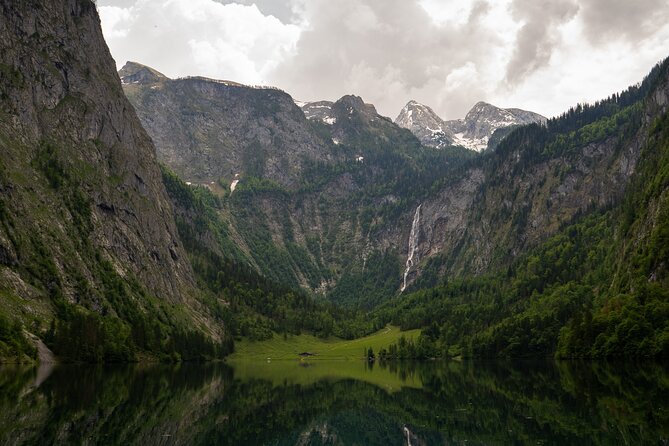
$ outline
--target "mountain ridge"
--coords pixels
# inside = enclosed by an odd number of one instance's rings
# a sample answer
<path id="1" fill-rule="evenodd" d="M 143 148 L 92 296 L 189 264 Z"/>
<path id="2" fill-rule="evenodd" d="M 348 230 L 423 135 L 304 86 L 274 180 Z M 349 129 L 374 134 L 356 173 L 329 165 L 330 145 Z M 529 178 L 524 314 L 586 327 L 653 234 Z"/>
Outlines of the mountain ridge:
<path id="1" fill-rule="evenodd" d="M 131 82 L 124 84 L 124 90 L 133 103 L 146 102 L 146 107 L 136 107 L 141 119 L 156 143 L 159 157 L 189 182 L 216 183 L 223 178 L 228 185 L 238 176 L 265 176 L 287 187 L 294 187 L 306 159 L 320 161 L 329 159 L 330 153 L 319 148 L 325 143 L 318 137 L 304 130 L 305 122 L 303 115 L 290 96 L 279 89 L 247 86 L 231 81 L 222 81 L 200 77 L 188 77 L 173 79 L 162 77 L 151 85 Z M 140 73 L 157 72 L 149 67 L 129 62 L 119 74 L 130 80 Z M 161 107 L 165 111 L 155 114 L 144 112 L 148 106 L 152 108 Z M 166 114 L 179 118 L 166 120 Z M 227 123 L 224 128 L 217 122 Z"/>
<path id="2" fill-rule="evenodd" d="M 488 146 L 494 132 L 537 122 L 546 123 L 546 118 L 536 113 L 515 108 L 503 109 L 482 101 L 477 102 L 468 112 L 464 118 L 446 121 L 439 117 L 430 107 L 411 99 L 400 112 L 394 122 L 402 127 L 410 130 L 420 139 L 422 143 L 431 147 L 442 148 L 448 145 L 459 145 L 478 152 L 495 146 Z"/>
<path id="3" fill-rule="evenodd" d="M 313 149 L 331 155 L 329 159 L 314 157 L 296 177 L 297 189 L 270 186 L 263 178 L 242 178 L 222 211 L 232 227 L 243 228 L 244 247 L 263 245 L 265 250 L 275 252 L 275 260 L 268 264 L 256 254 L 254 262 L 261 272 L 277 279 L 290 276 L 290 283 L 324 293 L 335 301 L 358 302 L 365 294 L 384 299 L 418 283 L 432 283 L 440 278 L 482 274 L 508 265 L 514 259 L 545 240 L 578 215 L 618 199 L 629 181 L 639 151 L 632 146 L 623 150 L 615 147 L 628 117 L 624 114 L 601 135 L 595 133 L 575 142 L 574 154 L 555 152 L 528 162 L 521 151 L 509 151 L 507 138 L 525 144 L 517 135 L 540 133 L 546 123 L 496 129 L 509 132 L 499 138 L 501 152 L 487 151 L 480 156 L 471 150 L 446 145 L 441 151 L 422 146 L 414 134 L 381 116 L 359 97 L 348 95 L 338 101 L 301 104 L 304 118 L 300 120 L 302 131 L 318 135 L 321 143 Z M 472 122 L 483 121 L 495 107 L 479 102 L 469 115 Z M 164 112 L 133 99 L 132 85 L 124 87 L 143 117 Z M 439 119 L 428 107 L 420 106 L 423 114 Z M 150 132 L 159 132 L 148 119 L 143 121 Z M 179 118 L 165 115 L 164 121 L 178 122 Z M 494 126 L 473 128 L 489 133 Z M 415 229 L 413 224 L 419 207 L 419 221 Z M 573 138 L 566 130 L 562 138 Z M 254 249 L 244 248 L 252 257 Z M 219 124 L 226 125 L 222 115 Z"/>

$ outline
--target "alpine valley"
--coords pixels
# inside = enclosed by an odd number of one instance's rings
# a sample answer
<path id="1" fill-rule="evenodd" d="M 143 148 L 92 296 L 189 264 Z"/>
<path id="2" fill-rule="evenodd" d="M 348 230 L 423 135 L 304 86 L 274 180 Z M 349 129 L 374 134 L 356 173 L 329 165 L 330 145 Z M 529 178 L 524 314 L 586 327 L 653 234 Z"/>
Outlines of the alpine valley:
<path id="1" fill-rule="evenodd" d="M 416 339 L 401 338 L 378 352 L 383 359 L 450 357 L 669 357 L 669 59 L 659 63 L 639 83 L 592 104 L 578 104 L 553 119 L 528 111 L 477 102 L 462 120 L 444 121 L 428 106 L 410 101 L 393 122 L 354 94 L 332 101 L 301 103 L 282 90 L 196 76 L 172 79 L 141 63 L 129 62 L 118 72 L 104 40 L 95 4 L 91 0 L 25 1 L 0 0 L 0 357 L 6 361 L 46 360 L 54 355 L 64 361 L 97 362 L 151 360 L 173 361 L 222 358 L 233 351 L 235 342 L 272 341 L 282 336 L 352 339 L 370 335 L 389 325 L 416 333 Z"/>

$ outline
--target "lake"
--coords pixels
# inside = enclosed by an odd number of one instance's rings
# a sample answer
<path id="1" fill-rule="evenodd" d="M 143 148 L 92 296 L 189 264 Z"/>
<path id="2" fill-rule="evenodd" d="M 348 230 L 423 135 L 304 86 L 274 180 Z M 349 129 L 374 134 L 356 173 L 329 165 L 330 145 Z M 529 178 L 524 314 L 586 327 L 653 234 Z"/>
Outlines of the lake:
<path id="1" fill-rule="evenodd" d="M 15 444 L 268 445 L 399 445 L 485 444 L 628 445 L 669 444 L 669 368 L 656 363 L 526 362 L 481 361 L 369 364 L 362 361 L 294 361 L 164 365 L 98 366 L 61 366 L 41 369 L 6 366 L 0 367 L 0 444 Z"/>

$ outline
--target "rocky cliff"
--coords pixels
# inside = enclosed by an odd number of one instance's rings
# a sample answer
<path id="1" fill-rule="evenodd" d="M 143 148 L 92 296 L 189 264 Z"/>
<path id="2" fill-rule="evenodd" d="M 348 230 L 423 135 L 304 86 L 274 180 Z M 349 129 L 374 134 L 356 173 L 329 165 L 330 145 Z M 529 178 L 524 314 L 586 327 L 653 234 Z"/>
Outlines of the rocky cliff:
<path id="1" fill-rule="evenodd" d="M 159 158 L 180 174 L 184 180 L 191 182 L 230 184 L 237 176 L 251 176 L 267 178 L 288 187 L 296 187 L 306 161 L 327 161 L 332 157 L 326 147 L 332 142 L 325 141 L 312 131 L 304 115 L 289 95 L 277 89 L 248 87 L 234 82 L 195 77 L 172 80 L 152 69 L 136 63 L 128 62 L 119 73 L 126 93 L 135 107 L 142 122 L 156 144 Z"/>
<path id="2" fill-rule="evenodd" d="M 156 143 L 159 159 L 192 185 L 202 185 L 225 198 L 218 214 L 228 226 L 229 242 L 237 246 L 238 250 L 227 250 L 227 255 L 241 262 L 247 262 L 267 276 L 277 281 L 323 291 L 330 291 L 354 264 L 362 264 L 372 251 L 381 254 L 371 241 L 370 232 L 380 205 L 395 209 L 399 196 L 383 189 L 374 190 L 379 183 L 399 191 L 414 180 L 410 178 L 415 168 L 411 156 L 425 150 L 411 133 L 394 125 L 389 119 L 378 115 L 374 107 L 355 96 L 346 96 L 333 103 L 322 102 L 305 106 L 306 116 L 285 93 L 271 89 L 260 90 L 228 82 L 194 78 L 166 80 L 154 70 L 137 64 L 127 64 L 120 73 L 126 93 L 137 110 L 141 120 Z M 220 135 L 219 140 L 231 141 L 232 146 L 206 145 L 195 135 Z M 275 136 L 260 143 L 252 136 L 264 132 Z M 391 277 L 400 272 L 393 266 L 381 274 Z M 452 162 L 438 163 L 448 170 Z M 206 86 L 207 94 L 195 89 Z M 291 141 L 284 148 L 281 141 Z"/>
<path id="3" fill-rule="evenodd" d="M 0 294 L 3 298 L 2 311 L 25 321 L 35 321 L 29 329 L 43 330 L 56 305 L 75 305 L 79 308 L 127 321 L 131 314 L 162 306 L 181 308 L 190 328 L 199 326 L 206 320 L 197 301 L 193 273 L 176 231 L 171 202 L 167 198 L 153 145 L 124 94 L 111 57 L 103 38 L 95 5 L 91 0 L 62 0 L 50 2 L 24 2 L 4 0 L 0 4 L 2 19 L 0 23 L 0 105 Z M 221 328 L 211 325 L 211 333 L 220 333 Z"/>

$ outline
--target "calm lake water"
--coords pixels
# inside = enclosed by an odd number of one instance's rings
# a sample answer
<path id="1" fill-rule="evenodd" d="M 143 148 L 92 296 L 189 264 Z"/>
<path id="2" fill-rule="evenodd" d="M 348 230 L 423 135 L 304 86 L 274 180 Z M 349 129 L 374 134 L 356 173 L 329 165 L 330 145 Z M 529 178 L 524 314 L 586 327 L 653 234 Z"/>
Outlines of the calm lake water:
<path id="1" fill-rule="evenodd" d="M 657 364 L 631 364 L 528 362 L 446 362 L 367 365 L 363 362 L 287 361 L 225 364 L 141 365 L 119 367 L 63 366 L 45 370 L 0 367 L 0 444 L 21 444 L 262 445 L 386 445 L 499 444 L 616 445 L 669 444 L 669 369 Z"/>

